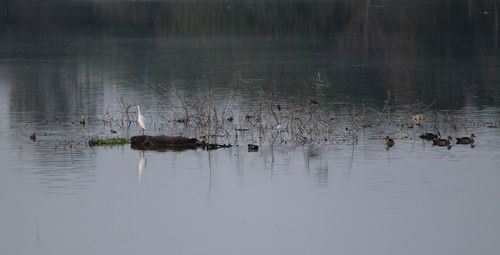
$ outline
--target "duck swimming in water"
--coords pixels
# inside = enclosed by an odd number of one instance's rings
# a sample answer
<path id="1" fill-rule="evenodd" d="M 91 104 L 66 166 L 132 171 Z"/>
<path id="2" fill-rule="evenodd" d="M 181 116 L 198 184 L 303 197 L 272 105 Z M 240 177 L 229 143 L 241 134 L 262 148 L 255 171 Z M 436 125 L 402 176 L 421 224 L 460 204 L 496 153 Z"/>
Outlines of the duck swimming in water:
<path id="1" fill-rule="evenodd" d="M 470 137 L 466 137 L 456 138 L 457 141 L 456 144 L 473 144 L 474 142 L 475 135 L 473 134 L 472 133 Z"/>
<path id="2" fill-rule="evenodd" d="M 433 141 L 433 145 L 442 146 L 449 146 L 451 143 L 452 137 L 450 136 L 448 136 L 447 139 L 444 139 L 439 137 L 434 139 Z"/>
<path id="3" fill-rule="evenodd" d="M 252 144 L 248 144 L 248 152 L 257 152 L 259 147 L 258 145 Z"/>
<path id="4" fill-rule="evenodd" d="M 34 143 L 36 141 L 36 132 L 34 133 L 31 135 L 30 134 L 30 138 Z"/>
<path id="5" fill-rule="evenodd" d="M 394 144 L 394 140 L 390 138 L 388 137 L 390 136 L 386 136 L 384 139 L 384 144 L 387 149 L 393 146 Z"/>
<path id="6" fill-rule="evenodd" d="M 420 138 L 424 140 L 428 140 L 429 141 L 437 139 L 439 137 L 439 133 L 437 134 L 429 133 L 425 133 L 421 135 Z"/>

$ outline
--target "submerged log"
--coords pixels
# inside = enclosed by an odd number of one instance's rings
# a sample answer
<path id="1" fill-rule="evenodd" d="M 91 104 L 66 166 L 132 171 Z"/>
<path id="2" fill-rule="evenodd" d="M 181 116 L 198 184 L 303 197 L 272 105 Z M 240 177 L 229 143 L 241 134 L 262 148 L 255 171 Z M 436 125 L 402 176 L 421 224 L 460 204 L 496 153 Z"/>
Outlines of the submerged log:
<path id="1" fill-rule="evenodd" d="M 195 138 L 188 138 L 180 136 L 152 136 L 142 135 L 140 136 L 133 136 L 131 139 L 131 145 L 132 149 L 143 150 L 156 150 L 160 151 L 171 150 L 177 150 L 194 149 L 201 148 L 209 150 L 231 147 L 231 145 L 221 144 L 209 144 L 204 141 L 200 141 Z"/>
<path id="2" fill-rule="evenodd" d="M 129 140 L 126 138 L 122 138 L 116 137 L 118 138 L 107 138 L 103 139 L 95 138 L 88 141 L 88 145 L 91 147 L 98 146 L 112 146 L 123 145 L 129 143 Z"/>

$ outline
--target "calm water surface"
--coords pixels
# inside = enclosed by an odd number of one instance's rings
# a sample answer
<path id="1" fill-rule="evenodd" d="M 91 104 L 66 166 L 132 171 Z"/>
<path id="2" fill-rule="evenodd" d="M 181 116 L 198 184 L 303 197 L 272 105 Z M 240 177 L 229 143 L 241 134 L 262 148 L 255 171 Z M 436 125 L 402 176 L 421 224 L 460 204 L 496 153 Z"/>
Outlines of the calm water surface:
<path id="1" fill-rule="evenodd" d="M 450 4 L 446 1 L 410 3 L 366 1 L 286 2 L 223 1 L 210 4 L 189 4 L 172 1 L 137 3 L 53 1 L 45 6 L 25 0 L 0 4 L 0 192 L 0 254 L 430 254 L 497 254 L 500 249 L 500 169 L 500 128 L 500 67 L 498 47 L 498 1 Z M 287 144 L 245 136 L 229 141 L 240 146 L 213 151 L 193 150 L 175 152 L 138 152 L 126 146 L 110 148 L 87 148 L 82 141 L 89 137 L 133 136 L 139 133 L 136 124 L 128 128 L 96 122 L 108 113 L 117 115 L 120 97 L 128 104 L 141 104 L 148 126 L 147 134 L 183 135 L 181 129 L 155 127 L 164 112 L 183 109 L 178 96 L 184 96 L 193 101 L 201 100 L 208 86 L 221 99 L 235 83 L 244 84 L 233 107 L 242 114 L 250 112 L 263 91 L 271 86 L 281 102 L 294 98 L 315 99 L 334 116 L 341 116 L 348 109 L 368 104 L 382 108 L 389 93 L 394 117 L 424 112 L 429 118 L 423 126 L 404 131 L 391 125 L 359 131 L 357 143 Z M 476 133 L 476 147 L 454 146 L 448 150 L 417 139 L 396 140 L 394 148 L 385 151 L 381 138 L 386 135 L 400 137 L 437 129 L 454 137 Z M 260 143 L 259 152 L 248 153 L 246 143 Z M 319 72 L 326 85 L 311 85 Z M 82 114 L 90 120 L 86 126 L 78 124 Z M 374 123 L 378 117 L 373 113 L 366 118 Z M 35 142 L 29 138 L 34 131 L 38 135 Z M 450 127 L 449 122 L 458 123 L 456 129 Z"/>

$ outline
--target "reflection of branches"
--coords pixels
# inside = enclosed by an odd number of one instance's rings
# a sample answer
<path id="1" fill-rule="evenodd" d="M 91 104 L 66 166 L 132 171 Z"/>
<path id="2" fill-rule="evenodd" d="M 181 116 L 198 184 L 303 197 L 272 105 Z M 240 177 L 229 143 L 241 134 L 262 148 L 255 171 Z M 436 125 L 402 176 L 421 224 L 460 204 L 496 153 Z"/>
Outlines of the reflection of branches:
<path id="1" fill-rule="evenodd" d="M 56 140 L 54 148 L 56 150 L 60 148 L 67 151 L 81 151 L 81 147 L 87 147 L 87 144 L 90 139 L 91 138 L 83 136 L 77 139 L 73 139 L 69 138 L 61 140 Z"/>

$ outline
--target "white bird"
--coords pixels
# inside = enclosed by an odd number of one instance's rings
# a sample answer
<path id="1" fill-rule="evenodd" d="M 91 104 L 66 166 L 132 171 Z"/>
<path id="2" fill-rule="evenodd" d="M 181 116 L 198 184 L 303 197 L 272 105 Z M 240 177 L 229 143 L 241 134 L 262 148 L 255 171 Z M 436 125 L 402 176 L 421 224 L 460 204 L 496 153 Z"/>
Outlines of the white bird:
<path id="1" fill-rule="evenodd" d="M 144 118 L 140 111 L 139 105 L 137 105 L 137 109 L 138 113 L 137 122 L 139 126 L 140 126 L 143 133 L 144 136 L 145 127 L 145 123 Z"/>
<path id="2" fill-rule="evenodd" d="M 280 124 L 276 126 L 275 130 L 279 131 L 277 132 L 279 133 L 285 131 L 285 128 Z"/>

